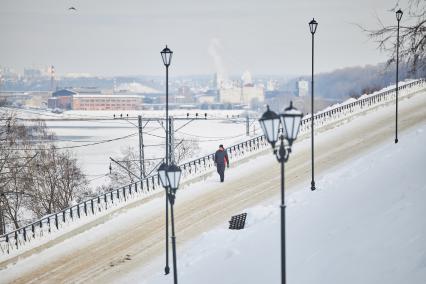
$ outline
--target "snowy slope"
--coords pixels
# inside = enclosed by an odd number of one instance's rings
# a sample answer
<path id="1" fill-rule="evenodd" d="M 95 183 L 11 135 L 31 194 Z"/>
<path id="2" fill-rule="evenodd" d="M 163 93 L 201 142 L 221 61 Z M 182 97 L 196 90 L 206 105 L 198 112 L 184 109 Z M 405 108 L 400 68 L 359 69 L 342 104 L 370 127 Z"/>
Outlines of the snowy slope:
<path id="1" fill-rule="evenodd" d="M 249 268 L 237 264 L 243 260 L 235 257 L 253 248 L 262 249 L 257 240 L 268 250 L 278 250 L 279 246 L 269 248 L 263 244 L 279 244 L 278 236 L 277 199 L 249 211 L 249 228 L 245 231 L 237 233 L 219 229 L 203 234 L 201 239 L 186 245 L 190 241 L 219 224 L 227 225 L 225 220 L 231 215 L 263 202 L 279 192 L 278 166 L 271 154 L 257 157 L 250 162 L 229 170 L 225 184 L 218 183 L 215 174 L 193 184 L 179 192 L 176 208 L 177 235 L 179 248 L 180 274 L 184 282 L 192 280 L 184 275 L 199 276 L 195 271 L 210 270 L 211 274 L 203 275 L 215 283 L 226 283 L 226 269 L 237 271 L 240 276 L 242 269 L 276 279 L 252 283 L 264 283 L 277 282 L 279 263 L 265 261 L 271 258 L 279 260 L 279 254 L 268 253 L 264 259 L 260 258 L 261 264 L 254 262 L 245 254 L 243 263 L 250 263 Z M 148 280 L 153 283 L 173 280 L 159 275 L 163 271 L 164 233 L 164 198 L 155 198 L 146 203 L 139 203 L 119 211 L 57 239 L 48 244 L 17 257 L 0 263 L 0 284 L 14 281 L 63 282 L 124 282 Z M 316 172 L 334 173 L 331 164 L 348 163 L 384 139 L 401 150 L 411 133 L 400 133 L 401 144 L 392 144 L 394 105 L 386 105 L 353 118 L 338 127 L 317 133 L 316 144 Z M 288 259 L 291 265 L 298 267 L 301 261 L 292 264 L 299 255 L 305 262 L 308 254 L 314 258 L 317 247 L 313 246 L 315 239 L 323 240 L 322 235 L 341 231 L 340 224 L 335 219 L 323 233 L 315 225 L 325 223 L 318 212 L 310 213 L 312 208 L 318 210 L 316 199 L 326 198 L 338 179 L 317 176 L 318 192 L 289 195 L 289 211 L 288 244 L 289 254 Z M 295 185 L 309 180 L 310 170 L 310 144 L 308 139 L 300 139 L 295 145 L 290 162 L 287 166 L 288 189 L 295 193 Z M 401 130 L 426 120 L 426 97 L 424 92 L 400 101 Z M 302 231 L 290 230 L 292 212 L 301 212 L 307 207 L 309 214 L 317 215 L 314 223 L 301 220 Z M 293 240 L 312 236 L 312 244 L 298 243 Z M 346 208 L 353 210 L 342 199 L 341 211 Z M 362 208 L 364 200 L 362 196 L 357 208 Z M 227 283 L 242 283 L 239 278 L 228 278 L 237 281 Z M 327 216 L 329 221 L 335 212 L 331 210 Z M 262 231 L 269 233 L 261 237 L 257 235 Z M 252 250 L 255 255 L 262 256 L 258 250 Z M 344 167 L 353 170 L 362 171 L 356 167 Z M 161 259 L 157 261 L 151 260 L 160 255 Z M 205 283 L 196 279 L 191 283 Z M 418 142 L 424 141 L 424 136 L 419 137 Z M 259 279 L 249 273 L 250 279 Z M 331 263 L 320 259 L 319 263 Z M 419 151 L 420 158 L 426 155 Z M 127 254 L 131 255 L 131 260 L 127 260 Z M 128 276 L 124 273 L 129 271 L 133 271 Z M 212 276 L 223 277 L 218 280 Z M 290 236 L 297 232 L 297 237 Z"/>
<path id="2" fill-rule="evenodd" d="M 424 146 L 426 139 L 426 123 L 401 134 L 405 137 L 397 145 L 390 143 L 378 146 L 365 155 L 349 162 L 343 167 L 331 169 L 316 179 L 319 190 L 312 192 L 304 187 L 287 195 L 287 259 L 288 283 L 426 283 L 426 205 L 426 150 Z M 200 237 L 180 248 L 178 252 L 179 279 L 181 283 L 280 283 L 280 226 L 278 198 L 262 205 L 247 209 L 248 214 L 247 229 L 240 231 L 226 230 L 227 224 L 205 233 Z M 162 276 L 162 258 L 147 266 L 131 273 L 120 280 L 124 283 L 172 283 L 172 276 Z"/>

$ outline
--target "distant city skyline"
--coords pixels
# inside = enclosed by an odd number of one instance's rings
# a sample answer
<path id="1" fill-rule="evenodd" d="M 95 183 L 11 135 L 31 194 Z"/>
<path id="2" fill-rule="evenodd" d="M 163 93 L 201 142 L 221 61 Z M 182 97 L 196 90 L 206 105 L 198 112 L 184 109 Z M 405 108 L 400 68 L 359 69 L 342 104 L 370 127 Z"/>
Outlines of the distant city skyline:
<path id="1" fill-rule="evenodd" d="M 180 1 L 128 0 L 119 1 L 105 0 L 80 1 L 26 0 L 18 1 L 0 0 L 0 33 L 2 37 L 0 48 L 0 66 L 9 67 L 21 72 L 26 68 L 39 68 L 54 65 L 58 76 L 62 76 L 68 73 L 85 73 L 102 76 L 163 75 L 164 69 L 159 52 L 167 44 L 174 52 L 170 71 L 173 76 L 202 75 L 218 73 L 222 76 L 243 74 L 247 69 L 254 75 L 296 75 L 309 74 L 311 66 L 311 35 L 307 24 L 314 16 L 319 24 L 315 39 L 315 68 L 317 74 L 345 67 L 373 64 L 386 61 L 387 55 L 380 52 L 356 24 L 371 27 L 377 27 L 376 15 L 380 17 L 384 24 L 394 25 L 395 15 L 391 10 L 397 1 L 381 0 L 342 1 L 338 0 L 310 1 L 304 0 L 286 3 L 282 1 L 269 0 L 260 2 L 255 0 L 215 1 L 184 0 Z M 407 6 L 407 1 L 399 1 L 402 9 Z M 72 6 L 76 7 L 77 11 L 67 9 Z"/>

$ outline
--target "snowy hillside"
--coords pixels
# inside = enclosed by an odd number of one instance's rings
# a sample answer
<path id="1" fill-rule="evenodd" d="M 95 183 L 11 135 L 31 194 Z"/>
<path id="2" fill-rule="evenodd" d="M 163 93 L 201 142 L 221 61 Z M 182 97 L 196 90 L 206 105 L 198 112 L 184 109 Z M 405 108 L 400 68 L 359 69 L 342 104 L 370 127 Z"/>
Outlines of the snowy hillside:
<path id="1" fill-rule="evenodd" d="M 377 146 L 367 154 L 349 162 L 345 166 L 328 170 L 317 179 L 319 189 L 313 193 L 306 187 L 301 187 L 287 196 L 287 267 L 288 283 L 424 283 L 426 276 L 426 205 L 426 150 L 424 146 L 426 139 L 426 123 L 404 132 L 400 144 L 385 143 Z M 226 224 L 208 232 L 179 249 L 178 258 L 180 283 L 280 283 L 280 221 L 278 198 L 260 205 L 243 210 L 248 213 L 246 230 L 229 231 Z M 121 281 L 127 283 L 171 283 L 173 277 L 162 275 L 162 258 L 150 265 L 126 276 Z"/>
<path id="2" fill-rule="evenodd" d="M 390 279 L 396 283 L 409 276 L 412 284 L 425 275 L 425 251 L 421 245 L 425 240 L 425 226 L 419 217 L 426 213 L 422 206 L 425 195 L 424 161 L 426 156 L 423 145 L 426 137 L 426 93 L 422 91 L 400 100 L 400 144 L 393 144 L 395 107 L 391 102 L 347 118 L 337 125 L 329 125 L 316 132 L 316 154 L 315 159 L 317 191 L 311 192 L 308 185 L 310 181 L 310 142 L 304 134 L 293 146 L 292 156 L 286 166 L 288 279 L 290 283 L 349 283 L 382 283 Z M 175 216 L 180 283 L 274 283 L 279 281 L 279 220 L 278 216 L 279 166 L 269 150 L 248 158 L 243 164 L 233 164 L 226 172 L 225 183 L 220 183 L 214 172 L 181 187 L 177 195 Z M 46 235 L 46 240 L 41 243 L 32 242 L 19 254 L 2 255 L 0 262 L 1 283 L 18 282 L 53 282 L 140 283 L 171 283 L 173 276 L 164 276 L 165 215 L 164 208 L 164 197 L 161 193 L 113 210 L 81 223 L 77 222 L 59 234 Z M 230 216 L 248 211 L 248 226 L 244 231 L 232 232 L 226 229 Z"/>

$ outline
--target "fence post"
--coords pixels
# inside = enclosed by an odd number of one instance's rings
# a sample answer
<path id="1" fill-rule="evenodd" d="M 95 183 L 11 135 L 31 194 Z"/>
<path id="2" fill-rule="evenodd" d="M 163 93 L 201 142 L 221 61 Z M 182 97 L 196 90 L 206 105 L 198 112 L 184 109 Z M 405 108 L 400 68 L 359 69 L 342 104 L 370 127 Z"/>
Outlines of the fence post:
<path id="1" fill-rule="evenodd" d="M 6 237 L 7 249 L 7 253 L 9 253 L 9 236 L 7 233 Z"/>
<path id="2" fill-rule="evenodd" d="M 94 215 L 94 203 L 92 198 L 91 200 L 91 207 L 92 215 Z"/>
<path id="3" fill-rule="evenodd" d="M 33 238 L 35 238 L 35 229 L 34 224 L 35 223 L 31 224 L 31 231 L 32 229 Z"/>
<path id="4" fill-rule="evenodd" d="M 56 229 L 59 229 L 58 222 L 58 216 L 56 212 L 55 217 L 55 223 Z"/>
<path id="5" fill-rule="evenodd" d="M 86 217 L 87 215 L 87 203 L 85 200 L 84 205 L 84 210 Z"/>
<path id="6" fill-rule="evenodd" d="M 18 237 L 16 229 L 14 235 L 15 239 L 16 249 L 18 249 Z"/>
<path id="7" fill-rule="evenodd" d="M 77 212 L 78 218 L 82 217 L 80 215 L 80 204 L 77 204 Z"/>

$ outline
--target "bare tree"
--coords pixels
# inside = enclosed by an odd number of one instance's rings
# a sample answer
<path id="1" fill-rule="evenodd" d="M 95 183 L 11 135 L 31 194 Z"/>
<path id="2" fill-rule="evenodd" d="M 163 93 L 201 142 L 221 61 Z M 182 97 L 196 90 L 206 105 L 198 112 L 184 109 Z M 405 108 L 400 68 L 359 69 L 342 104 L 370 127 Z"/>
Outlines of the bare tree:
<path id="1" fill-rule="evenodd" d="M 87 186 L 88 182 L 85 176 L 77 165 L 77 160 L 70 151 L 60 153 L 58 160 L 57 165 L 61 174 L 59 181 L 59 188 L 60 188 L 57 202 L 59 207 L 63 209 L 70 206 L 72 202 L 80 198 L 89 194 L 89 190 Z"/>
<path id="2" fill-rule="evenodd" d="M 0 114 L 0 233 L 4 233 L 6 223 L 11 223 L 15 227 L 19 226 L 19 222 L 24 213 L 24 199 L 26 196 L 26 190 L 28 183 L 28 178 L 27 171 L 29 162 L 34 158 L 30 143 L 31 135 L 27 128 L 18 122 L 15 114 L 3 110 Z"/>
<path id="3" fill-rule="evenodd" d="M 408 5 L 404 10 L 403 8 L 404 14 L 400 28 L 400 58 L 411 66 L 411 72 L 414 73 L 417 71 L 424 72 L 426 69 L 426 60 L 425 55 L 426 47 L 426 1 L 422 0 L 409 0 Z M 376 29 L 370 29 L 360 26 L 368 35 L 371 40 L 377 42 L 379 49 L 389 54 L 389 58 L 387 62 L 388 66 L 396 61 L 397 29 L 397 24 L 386 25 L 378 18 L 379 27 Z M 396 11 L 399 6 L 399 0 L 391 11 Z"/>
<path id="4" fill-rule="evenodd" d="M 134 176 L 139 176 L 139 157 L 137 151 L 133 147 L 129 146 L 121 150 L 122 154 L 120 158 L 116 161 L 121 165 L 113 165 L 111 172 L 109 176 L 111 181 L 110 187 L 116 187 L 135 182 L 139 180 Z"/>
<path id="5" fill-rule="evenodd" d="M 39 154 L 32 164 L 32 191 L 30 195 L 31 209 L 37 217 L 56 212 L 66 208 L 72 205 L 73 201 L 86 194 L 87 188 L 87 180 L 77 165 L 77 161 L 69 151 L 61 152 L 53 145 L 49 145 L 46 147 L 38 149 Z"/>
<path id="6" fill-rule="evenodd" d="M 65 208 L 69 206 L 87 191 L 87 181 L 84 175 L 78 167 L 77 162 L 71 152 L 61 152 L 54 144 L 54 135 L 49 132 L 44 122 L 28 123 L 22 123 L 14 114 L 3 110 L 0 114 L 0 234 L 5 233 L 5 223 L 16 228 L 22 225 L 23 220 L 42 216 Z"/>
<path id="7" fill-rule="evenodd" d="M 184 161 L 195 156 L 199 151 L 200 150 L 199 143 L 197 139 L 193 139 L 181 138 L 178 137 L 177 140 L 179 141 L 175 147 L 175 153 L 174 151 L 175 157 L 175 163 L 179 164 Z"/>

